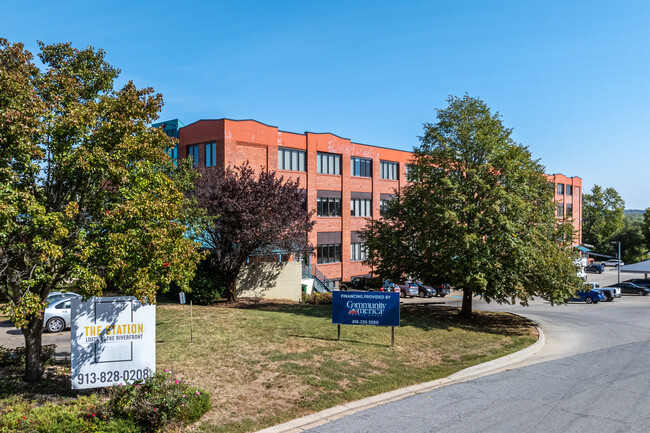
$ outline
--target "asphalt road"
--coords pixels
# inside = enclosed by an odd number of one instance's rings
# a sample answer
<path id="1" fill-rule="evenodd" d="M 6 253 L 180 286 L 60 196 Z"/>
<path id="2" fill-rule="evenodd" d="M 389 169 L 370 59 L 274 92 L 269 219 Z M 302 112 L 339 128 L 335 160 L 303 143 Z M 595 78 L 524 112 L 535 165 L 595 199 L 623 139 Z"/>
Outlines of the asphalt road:
<path id="1" fill-rule="evenodd" d="M 475 299 L 475 309 L 511 311 L 531 318 L 541 326 L 546 336 L 546 345 L 532 357 L 503 372 L 444 387 L 358 412 L 309 430 L 318 433 L 363 432 L 479 432 L 483 433 L 524 432 L 592 433 L 607 432 L 650 432 L 650 414 L 645 409 L 650 388 L 650 296 L 624 296 L 618 300 L 593 305 L 578 303 L 552 307 L 549 303 L 537 300 L 529 307 L 488 305 L 479 299 Z M 610 269 L 603 275 L 589 275 L 589 280 L 600 282 L 602 286 L 617 280 L 616 272 Z M 447 304 L 460 304 L 460 294 L 453 293 Z M 622 273 L 622 280 L 633 277 Z"/>
<path id="2" fill-rule="evenodd" d="M 21 346 L 25 346 L 25 342 L 24 337 L 21 331 L 13 326 L 9 321 L 0 321 L 0 346 L 8 348 L 13 348 Z M 44 345 L 51 344 L 55 344 L 56 346 L 55 354 L 61 356 L 70 356 L 70 333 L 69 329 L 58 333 L 50 333 L 44 332 L 42 336 L 42 342 Z"/>
<path id="3" fill-rule="evenodd" d="M 528 307 L 487 304 L 479 298 L 475 299 L 474 309 L 511 311 L 531 318 L 541 326 L 546 336 L 546 345 L 532 357 L 512 366 L 507 371 L 444 387 L 358 412 L 309 430 L 313 432 L 478 432 L 581 432 L 650 432 L 650 415 L 644 409 L 650 389 L 650 297 L 624 296 L 619 300 L 592 305 L 580 303 L 552 307 L 546 301 L 536 300 Z M 5 322 L 0 324 L 0 346 L 11 347 L 24 344 L 21 333 Z M 69 330 L 60 333 L 43 335 L 43 344 L 57 343 L 59 355 L 69 353 Z M 448 305 L 461 305 L 460 293 L 453 293 L 444 299 L 406 299 L 405 302 L 444 302 Z M 617 280 L 617 272 L 610 269 L 603 275 L 589 275 L 589 280 L 605 285 Z M 622 274 L 622 280 L 633 276 Z"/>

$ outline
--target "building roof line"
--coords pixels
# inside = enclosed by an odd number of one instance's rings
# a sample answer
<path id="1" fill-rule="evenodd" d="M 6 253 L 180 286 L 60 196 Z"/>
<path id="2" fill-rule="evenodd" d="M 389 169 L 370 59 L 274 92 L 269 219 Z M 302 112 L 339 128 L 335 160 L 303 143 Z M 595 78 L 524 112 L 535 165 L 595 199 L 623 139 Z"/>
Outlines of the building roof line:
<path id="1" fill-rule="evenodd" d="M 223 117 L 225 118 L 207 119 L 200 119 L 193 122 L 187 125 L 186 126 L 186 127 L 202 121 L 218 121 L 225 120 L 223 121 L 241 122 L 250 121 L 269 127 L 274 128 L 278 128 L 277 126 L 268 124 L 258 121 L 254 119 L 237 119 L 227 118 Z"/>
<path id="2" fill-rule="evenodd" d="M 583 179 L 579 176 L 567 176 L 562 173 L 551 173 L 553 174 L 548 174 L 548 176 L 556 176 L 560 175 L 565 177 L 569 179 L 576 179 L 574 178 Z"/>
<path id="3" fill-rule="evenodd" d="M 414 153 L 411 151 L 401 149 L 397 149 L 392 147 L 382 146 L 370 144 L 355 142 L 351 141 L 351 139 L 329 132 L 320 132 L 306 131 L 302 133 L 292 131 L 282 130 L 277 127 L 278 126 L 268 124 L 258 121 L 254 119 L 243 119 L 221 118 L 216 118 L 214 119 L 200 119 L 186 125 L 183 127 L 187 127 L 199 122 L 208 121 L 225 121 L 240 122 L 251 121 L 265 126 L 274 128 L 278 128 L 278 132 L 300 135 L 306 136 L 307 134 L 322 135 L 330 135 L 338 138 L 343 140 L 347 140 L 351 142 L 351 144 L 373 147 L 391 150 L 408 153 Z"/>
<path id="4" fill-rule="evenodd" d="M 398 149 L 390 147 L 376 145 L 361 143 L 355 142 L 351 142 L 351 144 L 366 146 L 379 148 L 396 151 L 401 152 L 403 152 L 412 154 L 415 152 L 406 150 Z"/>

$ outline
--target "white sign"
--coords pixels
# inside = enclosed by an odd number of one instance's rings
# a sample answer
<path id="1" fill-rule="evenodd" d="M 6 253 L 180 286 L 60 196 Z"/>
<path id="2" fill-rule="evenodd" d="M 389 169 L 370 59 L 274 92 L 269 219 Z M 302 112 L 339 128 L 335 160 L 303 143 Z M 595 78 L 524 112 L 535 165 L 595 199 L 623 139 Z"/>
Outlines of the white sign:
<path id="1" fill-rule="evenodd" d="M 180 304 L 185 304 L 186 302 L 185 292 L 180 292 L 179 294 Z"/>
<path id="2" fill-rule="evenodd" d="M 80 389 L 110 386 L 147 378 L 155 369 L 155 305 L 141 304 L 134 296 L 123 297 L 94 297 L 85 302 L 78 299 L 72 299 L 71 354 L 71 380 L 73 389 Z"/>

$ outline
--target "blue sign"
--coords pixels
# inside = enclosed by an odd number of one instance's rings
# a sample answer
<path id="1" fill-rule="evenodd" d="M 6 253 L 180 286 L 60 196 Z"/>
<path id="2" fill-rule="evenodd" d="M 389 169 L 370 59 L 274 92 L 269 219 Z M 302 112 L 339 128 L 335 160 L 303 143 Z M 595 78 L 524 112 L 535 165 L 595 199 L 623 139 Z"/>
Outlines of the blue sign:
<path id="1" fill-rule="evenodd" d="M 359 325 L 394 326 L 400 326 L 399 303 L 400 293 L 390 292 L 381 293 L 377 292 L 366 292 L 332 291 L 332 324 Z"/>

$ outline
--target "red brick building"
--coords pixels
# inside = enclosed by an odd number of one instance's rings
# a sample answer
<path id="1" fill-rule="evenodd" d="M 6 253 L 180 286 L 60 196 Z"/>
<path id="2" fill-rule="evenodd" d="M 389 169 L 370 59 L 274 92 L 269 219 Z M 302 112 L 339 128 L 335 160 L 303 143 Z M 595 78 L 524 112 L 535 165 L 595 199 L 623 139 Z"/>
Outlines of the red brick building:
<path id="1" fill-rule="evenodd" d="M 387 200 L 406 183 L 406 172 L 411 156 L 411 152 L 357 143 L 330 133 L 292 133 L 252 120 L 217 119 L 213 120 L 200 120 L 183 127 L 176 121 L 158 123 L 168 134 L 179 138 L 179 147 L 170 152 L 180 158 L 192 156 L 199 166 L 227 167 L 249 161 L 251 166 L 260 170 L 275 170 L 282 176 L 299 179 L 307 192 L 308 208 L 317 210 L 316 223 L 310 239 L 317 248 L 316 260 L 312 258 L 311 267 L 317 276 L 324 277 L 332 282 L 349 279 L 354 276 L 370 274 L 370 269 L 362 263 L 365 253 L 357 232 L 362 231 L 369 219 L 379 217 L 382 201 Z M 581 229 L 581 178 L 568 178 L 562 175 L 549 175 L 549 181 L 556 184 L 558 216 L 565 215 L 575 217 L 579 242 Z"/>
<path id="2" fill-rule="evenodd" d="M 568 177 L 562 174 L 556 174 L 552 175 L 547 175 L 548 180 L 555 185 L 556 216 L 558 219 L 567 218 L 572 219 L 575 232 L 574 244 L 578 245 L 582 243 L 582 179 L 578 177 Z"/>

